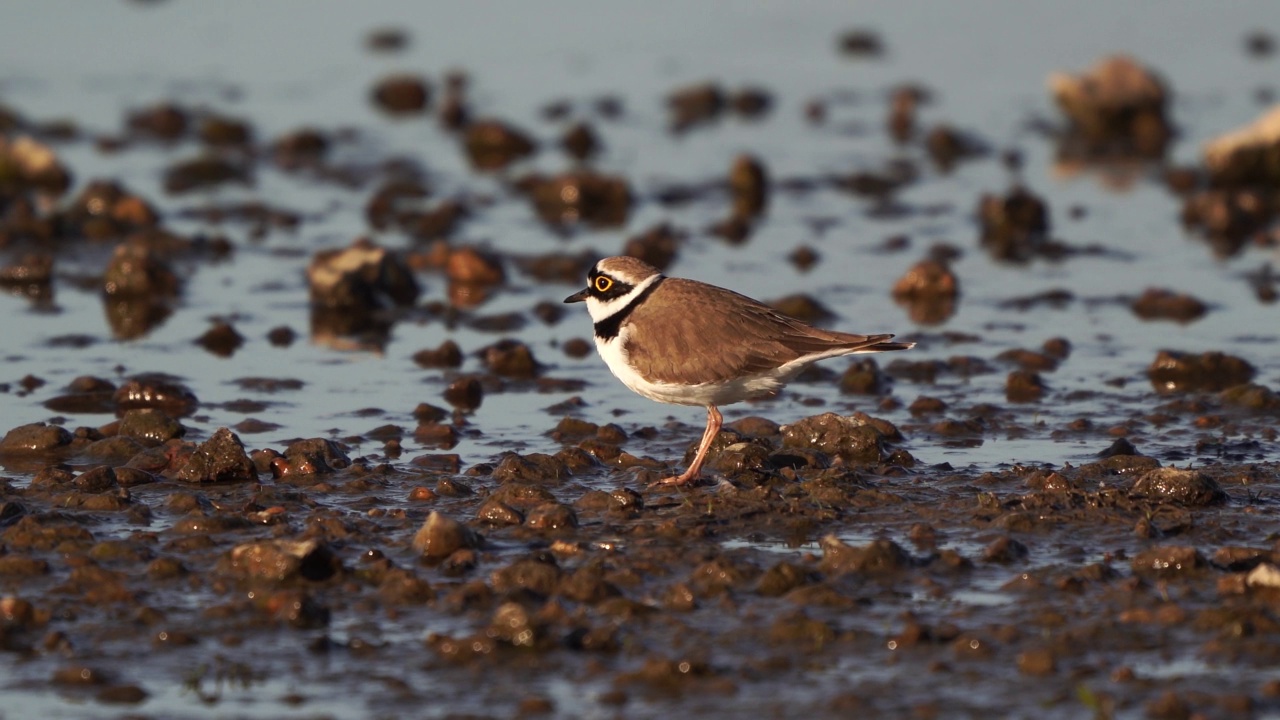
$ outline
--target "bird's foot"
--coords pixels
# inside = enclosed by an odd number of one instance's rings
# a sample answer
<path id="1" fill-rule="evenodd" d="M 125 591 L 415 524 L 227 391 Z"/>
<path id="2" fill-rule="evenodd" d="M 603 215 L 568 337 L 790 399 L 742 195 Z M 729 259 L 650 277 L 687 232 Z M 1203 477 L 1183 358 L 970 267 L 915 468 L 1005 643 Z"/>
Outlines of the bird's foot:
<path id="1" fill-rule="evenodd" d="M 690 485 L 695 483 L 699 476 L 697 473 L 691 473 L 687 471 L 679 475 L 663 478 L 656 481 L 654 485 L 673 485 L 679 487 Z"/>

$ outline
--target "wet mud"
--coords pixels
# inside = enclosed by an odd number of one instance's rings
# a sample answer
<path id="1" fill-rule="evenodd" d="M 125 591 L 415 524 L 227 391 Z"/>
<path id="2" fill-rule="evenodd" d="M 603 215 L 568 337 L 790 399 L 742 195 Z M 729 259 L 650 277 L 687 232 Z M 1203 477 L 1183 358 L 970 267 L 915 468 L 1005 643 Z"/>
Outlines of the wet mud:
<path id="1" fill-rule="evenodd" d="M 408 61 L 420 43 L 409 22 L 342 31 L 364 63 L 335 124 L 319 113 L 291 123 L 222 94 L 130 99 L 115 118 L 28 112 L 0 74 L 0 279 L 7 337 L 0 371 L 0 715 L 64 717 L 1270 717 L 1280 715 L 1280 372 L 1274 278 L 1280 126 L 1268 102 L 1240 115 L 1179 104 L 1180 77 L 1118 47 L 1074 67 L 1045 64 L 1042 86 L 1003 88 L 1007 96 L 1040 95 L 1036 112 L 1009 102 L 1023 130 L 1011 136 L 971 122 L 946 99 L 977 86 L 937 87 L 883 72 L 904 51 L 893 33 L 847 21 L 802 47 L 814 63 L 856 76 L 836 84 L 771 85 L 746 76 L 662 81 L 660 92 L 578 93 L 570 81 L 536 84 L 523 111 L 487 86 L 503 69 L 468 57 L 426 71 Z M 683 488 L 658 483 L 693 460 L 703 411 L 654 405 L 625 391 L 596 356 L 586 313 L 560 302 L 599 257 L 621 253 L 755 296 L 804 321 L 857 332 L 893 332 L 919 346 L 891 357 L 829 361 L 806 370 L 779 396 L 728 407 L 699 482 Z M 1242 26 L 1220 55 L 1274 69 L 1271 34 Z M 127 24 L 168 8 L 133 3 L 108 11 Z M 1117 217 L 1127 211 L 1176 239 L 1152 241 Z M 1256 88 L 1230 83 L 1221 92 L 1253 99 Z M 1083 177 L 1086 187 L 1049 183 L 1049 175 Z"/>

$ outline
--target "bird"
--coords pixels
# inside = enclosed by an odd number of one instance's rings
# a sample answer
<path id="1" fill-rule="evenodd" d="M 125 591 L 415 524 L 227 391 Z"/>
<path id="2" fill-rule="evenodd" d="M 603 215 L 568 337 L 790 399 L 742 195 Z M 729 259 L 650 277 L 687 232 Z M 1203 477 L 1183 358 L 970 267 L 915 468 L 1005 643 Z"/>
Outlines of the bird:
<path id="1" fill-rule="evenodd" d="M 810 326 L 749 297 L 721 287 L 689 279 L 668 276 L 642 260 L 624 255 L 599 259 L 588 273 L 586 287 L 564 299 L 564 303 L 584 302 L 592 321 L 596 348 L 613 374 L 629 389 L 646 398 L 663 403 L 706 407 L 707 424 L 693 461 L 684 472 L 659 482 L 682 486 L 698 480 L 709 449 L 724 423 L 719 406 L 775 393 L 810 364 L 829 357 L 911 349 L 914 342 L 892 342 L 893 334 L 864 335 L 830 331 Z"/>

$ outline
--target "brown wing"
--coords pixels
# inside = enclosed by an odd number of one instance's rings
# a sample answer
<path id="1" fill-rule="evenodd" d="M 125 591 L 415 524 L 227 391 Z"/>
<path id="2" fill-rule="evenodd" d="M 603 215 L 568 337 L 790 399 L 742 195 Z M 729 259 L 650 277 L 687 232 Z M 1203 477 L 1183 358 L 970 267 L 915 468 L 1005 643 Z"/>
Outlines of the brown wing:
<path id="1" fill-rule="evenodd" d="M 653 380 L 676 383 L 719 381 L 765 371 L 804 356 L 838 348 L 854 349 L 876 346 L 893 335 L 866 336 L 826 331 L 806 325 L 746 296 L 718 287 L 680 278 L 667 278 L 648 300 L 637 307 L 623 325 L 636 324 L 646 328 L 641 339 L 632 334 L 627 343 L 629 358 L 640 373 Z"/>

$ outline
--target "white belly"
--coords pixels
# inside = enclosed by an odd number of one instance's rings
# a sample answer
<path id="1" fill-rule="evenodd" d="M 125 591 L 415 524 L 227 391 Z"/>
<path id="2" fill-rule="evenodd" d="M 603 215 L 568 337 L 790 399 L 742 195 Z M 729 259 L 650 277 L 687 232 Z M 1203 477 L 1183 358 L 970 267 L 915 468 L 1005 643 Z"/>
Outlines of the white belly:
<path id="1" fill-rule="evenodd" d="M 808 363 L 788 365 L 768 372 L 725 381 L 688 385 L 649 381 L 634 371 L 628 362 L 624 348 L 626 330 L 608 342 L 596 338 L 597 349 L 611 371 L 626 387 L 640 395 L 659 402 L 694 406 L 725 405 L 770 394 L 780 389 Z"/>

